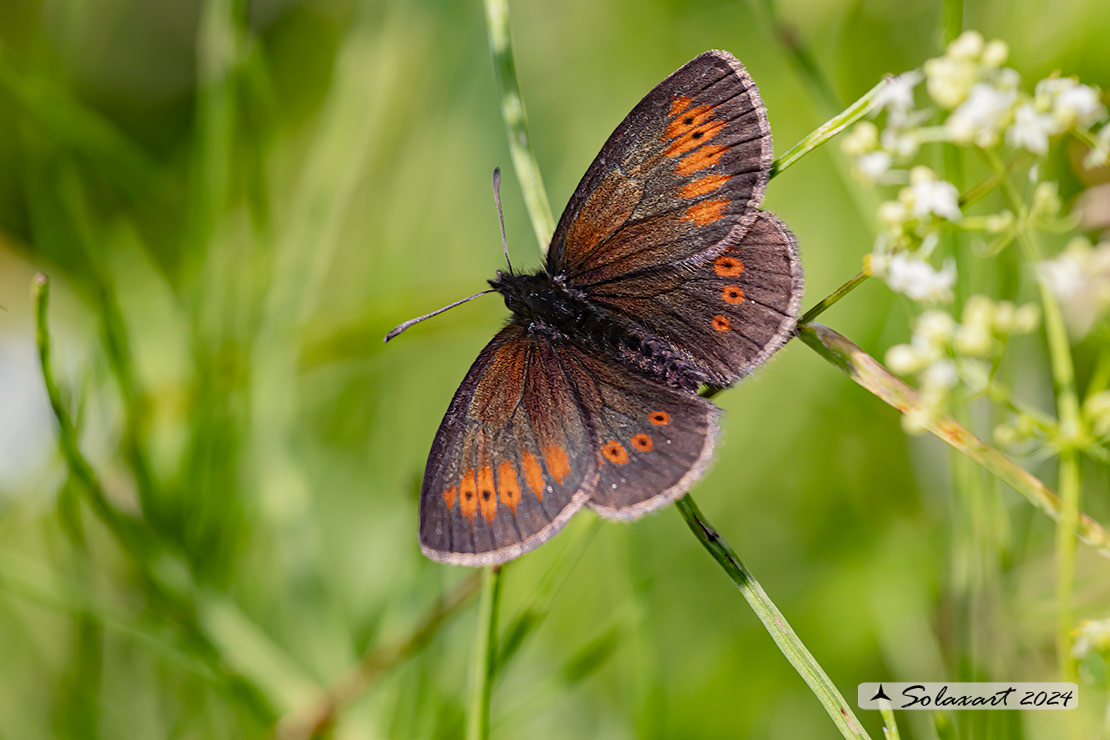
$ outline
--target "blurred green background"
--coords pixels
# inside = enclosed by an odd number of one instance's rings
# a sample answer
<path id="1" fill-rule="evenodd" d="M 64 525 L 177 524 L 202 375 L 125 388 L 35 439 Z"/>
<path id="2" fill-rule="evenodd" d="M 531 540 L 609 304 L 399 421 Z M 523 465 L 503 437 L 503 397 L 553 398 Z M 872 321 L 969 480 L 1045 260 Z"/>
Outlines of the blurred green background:
<path id="1" fill-rule="evenodd" d="M 537 265 L 539 256 L 510 164 L 479 2 L 2 0 L 0 13 L 0 373 L 0 738 L 266 737 L 281 718 L 304 711 L 373 649 L 403 638 L 466 571 L 425 561 L 416 543 L 417 491 L 430 441 L 458 381 L 506 315 L 497 297 L 482 298 L 382 345 L 390 326 L 480 289 L 502 262 L 489 182 L 493 166 L 503 167 L 506 229 L 515 265 Z M 694 492 L 705 513 L 748 564 L 852 704 L 857 682 L 877 680 L 1055 680 L 1052 524 L 1011 491 L 957 460 L 935 439 L 906 439 L 896 414 L 795 341 L 754 377 L 717 398 L 726 413 L 716 464 Z M 535 624 L 499 677 L 492 699 L 495 737 L 830 737 L 835 731 L 824 711 L 672 509 L 629 525 L 594 524 L 584 512 L 558 538 L 506 569 L 502 624 Z M 535 150 L 557 212 L 611 129 L 662 77 L 709 47 L 735 52 L 761 88 L 779 153 L 836 111 L 807 86 L 771 23 L 768 2 L 514 2 L 513 40 Z M 915 67 L 942 49 L 941 4 L 919 0 L 783 0 L 774 10 L 811 52 L 840 104 L 852 101 L 887 74 Z M 337 737 L 454 737 L 462 734 L 476 613 L 471 602 L 417 654 L 385 671 L 322 732 Z M 766 202 L 797 231 L 807 275 L 807 306 L 854 274 L 871 245 L 869 193 L 849 181 L 834 143 L 772 182 Z M 1013 64 L 1030 82 L 1057 70 L 1110 86 L 1110 17 L 1103 0 L 969 1 L 964 25 L 1010 43 Z M 142 539 L 128 554 L 94 515 L 59 452 L 35 352 L 30 277 L 41 269 L 54 281 L 50 319 L 58 378 L 85 452 L 111 501 L 136 520 Z M 823 318 L 874 355 L 908 338 L 911 307 L 874 281 Z M 1060 714 L 945 716 L 902 715 L 904 737 L 1058 737 Z M 1080 549 L 1078 616 L 1107 617 L 1110 593 L 1104 565 Z M 1110 519 L 1106 467 L 1085 471 L 1087 513 Z M 1043 374 L 1021 389 L 1033 403 L 1051 407 L 1051 381 Z M 1085 693 L 1086 713 L 1097 718 L 1106 681 Z M 1031 366 L 1045 362 L 1040 338 L 1021 347 Z M 870 732 L 882 736 L 877 712 L 861 712 Z M 1023 460 L 1049 482 L 1053 465 Z"/>

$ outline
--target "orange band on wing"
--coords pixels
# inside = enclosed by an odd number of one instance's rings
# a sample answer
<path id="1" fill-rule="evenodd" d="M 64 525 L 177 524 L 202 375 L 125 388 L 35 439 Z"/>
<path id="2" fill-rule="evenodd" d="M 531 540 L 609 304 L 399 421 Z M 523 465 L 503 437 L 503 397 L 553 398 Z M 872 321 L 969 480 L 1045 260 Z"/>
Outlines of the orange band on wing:
<path id="1" fill-rule="evenodd" d="M 696 198 L 709 193 L 719 188 L 732 177 L 724 174 L 708 174 L 682 187 L 679 192 L 682 197 L 688 199 Z"/>
<path id="2" fill-rule="evenodd" d="M 716 221 L 721 218 L 728 201 L 720 198 L 719 200 L 703 201 L 692 206 L 686 211 L 682 217 L 683 220 L 693 221 L 696 225 L 701 226 L 707 225 Z"/>
<path id="3" fill-rule="evenodd" d="M 729 147 L 725 145 L 716 145 L 708 144 L 699 148 L 678 162 L 675 168 L 676 176 L 687 176 L 695 172 L 709 167 L 715 164 Z"/>
<path id="4" fill-rule="evenodd" d="M 671 116 L 676 116 L 683 111 L 693 102 L 691 97 L 679 96 L 673 100 L 669 111 Z"/>
<path id="5" fill-rule="evenodd" d="M 544 449 L 544 458 L 549 471 L 558 483 L 562 483 L 564 478 L 570 471 L 569 462 L 564 448 L 560 446 L 555 446 Z"/>
<path id="6" fill-rule="evenodd" d="M 524 452 L 522 459 L 522 465 L 527 483 L 529 487 L 538 499 L 542 500 L 543 496 L 543 478 L 541 469 L 535 457 L 530 452 Z"/>

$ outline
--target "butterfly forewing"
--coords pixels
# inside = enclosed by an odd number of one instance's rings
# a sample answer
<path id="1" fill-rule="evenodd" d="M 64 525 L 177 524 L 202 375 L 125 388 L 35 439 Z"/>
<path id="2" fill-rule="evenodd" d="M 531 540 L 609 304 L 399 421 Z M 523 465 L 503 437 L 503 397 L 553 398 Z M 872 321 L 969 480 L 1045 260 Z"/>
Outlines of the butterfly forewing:
<path id="1" fill-rule="evenodd" d="M 639 103 L 608 139 L 576 190 L 560 220 L 548 254 L 548 270 L 584 285 L 696 256 L 728 240 L 738 240 L 754 220 L 767 181 L 772 154 L 770 130 L 758 91 L 741 64 L 728 52 L 709 51 L 689 62 L 661 83 Z"/>
<path id="2" fill-rule="evenodd" d="M 427 464 L 421 495 L 420 536 L 423 552 L 433 559 L 457 564 L 482 565 L 503 562 L 534 548 L 554 534 L 585 501 L 598 473 L 593 439 L 568 380 L 550 343 L 542 337 L 529 336 L 522 327 L 508 326 L 482 352 L 458 390 L 437 433 Z"/>

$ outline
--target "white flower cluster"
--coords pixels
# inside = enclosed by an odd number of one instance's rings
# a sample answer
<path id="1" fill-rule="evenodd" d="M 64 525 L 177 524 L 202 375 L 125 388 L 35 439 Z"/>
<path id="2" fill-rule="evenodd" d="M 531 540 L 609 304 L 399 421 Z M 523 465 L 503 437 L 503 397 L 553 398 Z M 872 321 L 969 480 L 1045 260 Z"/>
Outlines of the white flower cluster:
<path id="1" fill-rule="evenodd" d="M 1058 257 L 1038 263 L 1037 270 L 1039 278 L 1057 298 L 1069 328 L 1075 337 L 1081 338 L 1087 335 L 1096 322 L 1110 311 L 1110 242 L 1104 242 L 1094 247 L 1085 238 L 1077 237 L 1071 241 Z"/>
<path id="2" fill-rule="evenodd" d="M 996 40 L 986 42 L 978 32 L 968 31 L 949 44 L 943 56 L 926 61 L 922 71 L 915 70 L 896 77 L 883 88 L 874 102 L 873 111 L 887 113 L 882 132 L 871 122 L 860 124 L 844 139 L 844 151 L 853 158 L 855 174 L 865 181 L 887 183 L 904 182 L 904 174 L 893 167 L 910 159 L 926 141 L 946 141 L 989 148 L 1004 142 L 1013 148 L 1026 150 L 1039 156 L 1047 153 L 1051 137 L 1070 131 L 1081 132 L 1096 144 L 1084 162 L 1091 168 L 1110 160 L 1110 135 L 1105 124 L 1096 136 L 1092 129 L 1108 115 L 1097 90 L 1072 78 L 1050 77 L 1038 82 L 1032 95 L 1021 90 L 1021 74 L 1005 65 L 1010 51 L 1004 41 Z M 915 109 L 915 89 L 921 81 L 936 108 Z M 934 125 L 922 126 L 931 119 Z"/>
<path id="3" fill-rule="evenodd" d="M 953 222 L 961 219 L 958 194 L 954 185 L 938 178 L 928 167 L 918 166 L 910 170 L 909 185 L 902 188 L 896 200 L 886 201 L 879 206 L 878 215 L 881 231 L 870 257 L 871 273 L 883 278 L 892 289 L 918 301 L 937 302 L 952 300 L 951 289 L 956 279 L 955 262 L 949 261 L 938 271 L 927 261 L 938 239 L 938 228 L 944 221 Z"/>
<path id="4" fill-rule="evenodd" d="M 955 143 L 994 147 L 1003 139 L 1009 146 L 1039 155 L 1047 154 L 1050 137 L 1072 130 L 1089 131 L 1094 124 L 1106 117 L 1106 110 L 1100 101 L 1099 91 L 1072 78 L 1049 77 L 1038 82 L 1032 97 L 1020 90 L 1021 77 L 1015 70 L 1003 66 L 1008 56 L 1008 47 L 1000 40 L 985 42 L 978 32 L 968 31 L 951 43 L 943 57 L 930 60 L 924 66 L 927 92 L 940 107 L 951 111 L 943 125 L 948 138 Z"/>
<path id="5" fill-rule="evenodd" d="M 926 311 L 916 319 L 911 343 L 892 346 L 886 354 L 886 363 L 892 371 L 904 376 L 916 375 L 922 401 L 921 406 L 909 410 L 903 417 L 903 426 L 909 433 L 920 433 L 947 409 L 952 390 L 960 383 L 971 394 L 983 394 L 989 382 L 990 366 L 988 359 L 1000 355 L 1003 338 L 1009 335 L 1028 333 L 1035 329 L 1039 320 L 1039 311 L 1033 303 L 1018 307 L 1008 301 L 994 302 L 985 296 L 975 295 L 966 302 L 959 323 L 947 312 L 936 310 Z"/>

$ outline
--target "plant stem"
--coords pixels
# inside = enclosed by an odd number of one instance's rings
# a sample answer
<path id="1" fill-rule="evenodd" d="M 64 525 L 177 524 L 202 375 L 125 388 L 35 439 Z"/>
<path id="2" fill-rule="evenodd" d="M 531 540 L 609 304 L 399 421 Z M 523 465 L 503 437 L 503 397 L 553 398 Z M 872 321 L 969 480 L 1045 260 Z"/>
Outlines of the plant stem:
<path id="1" fill-rule="evenodd" d="M 60 449 L 70 474 L 80 482 L 92 508 L 144 581 L 159 611 L 177 622 L 215 673 L 222 674 L 251 695 L 262 694 L 260 684 L 303 687 L 310 683 L 298 675 L 287 675 L 275 670 L 276 663 L 269 662 L 265 671 L 250 665 L 229 666 L 235 661 L 228 656 L 246 641 L 257 645 L 269 645 L 268 638 L 229 602 L 208 599 L 197 590 L 187 565 L 182 559 L 162 548 L 141 529 L 141 522 L 121 513 L 109 502 L 104 488 L 78 444 L 76 429 L 63 403 L 53 370 L 47 314 L 49 299 L 49 280 L 41 273 L 35 275 L 32 284 L 36 323 L 36 339 L 43 378 L 50 406 L 58 424 Z M 262 721 L 272 721 L 269 708 L 262 709 L 257 702 L 247 701 L 247 706 L 261 714 Z M 217 612 L 225 618 L 216 623 L 203 624 L 206 615 Z M 233 623 L 236 629 L 233 640 L 220 627 Z"/>
<path id="2" fill-rule="evenodd" d="M 697 539 L 722 567 L 754 611 L 784 655 L 810 688 L 845 738 L 865 738 L 869 737 L 843 697 L 818 663 L 809 652 L 765 591 L 728 545 L 705 519 L 691 496 L 687 494 L 676 502 L 676 506 Z"/>
<path id="3" fill-rule="evenodd" d="M 880 703 L 880 712 L 884 722 L 884 732 L 885 740 L 900 740 L 900 736 L 894 712 L 890 702 L 883 699 Z"/>
<path id="4" fill-rule="evenodd" d="M 771 165 L 770 176 L 772 178 L 783 172 L 807 154 L 828 141 L 849 126 L 861 119 L 873 110 L 875 100 L 879 93 L 893 82 L 894 77 L 886 77 L 865 94 L 841 112 L 828 120 L 776 159 Z"/>
<path id="5" fill-rule="evenodd" d="M 485 0 L 488 33 L 495 74 L 501 95 L 501 109 L 506 128 L 513 165 L 524 196 L 525 203 L 541 252 L 545 255 L 555 229 L 555 223 L 537 162 L 531 149 L 524 106 L 517 79 L 510 34 L 508 0 Z"/>
<path id="6" fill-rule="evenodd" d="M 1038 281 L 1060 425 L 1056 442 L 1059 454 L 1059 488 L 1064 507 L 1057 526 L 1057 644 L 1059 665 L 1066 680 L 1076 681 L 1077 668 L 1071 656 L 1072 632 L 1074 626 L 1074 598 L 1077 539 L 1080 525 L 1081 483 L 1077 441 L 1082 435 L 1079 400 L 1076 391 L 1070 344 L 1060 308 L 1055 296 L 1043 281 Z M 1018 223 L 1017 237 L 1029 262 L 1036 265 L 1041 259 L 1040 249 L 1029 225 L 1028 209 L 997 155 L 985 150 L 985 156 L 999 177 L 1002 188 L 1016 212 Z"/>
<path id="7" fill-rule="evenodd" d="M 804 325 L 809 323 L 861 284 L 872 275 L 871 267 L 868 261 L 864 268 L 855 276 L 843 284 L 808 310 L 798 321 L 798 325 Z"/>
<path id="8" fill-rule="evenodd" d="M 132 552 L 136 545 L 130 529 L 125 521 L 108 501 L 106 494 L 91 466 L 79 448 L 76 431 L 68 412 L 62 403 L 61 396 L 53 371 L 47 314 L 49 301 L 49 280 L 43 273 L 34 275 L 32 286 L 36 323 L 36 340 L 42 375 L 49 403 L 58 425 L 59 444 L 62 455 L 70 471 L 79 482 L 93 510 L 125 550 Z"/>
<path id="9" fill-rule="evenodd" d="M 904 413 L 922 405 L 919 394 L 853 343 L 835 331 L 820 324 L 814 323 L 799 327 L 798 333 L 801 339 L 825 359 L 848 375 L 854 381 L 889 405 Z M 966 455 L 1024 497 L 1036 508 L 1058 522 L 1064 522 L 1067 503 L 1037 478 L 1010 460 L 1005 455 L 981 440 L 951 417 L 940 417 L 926 427 L 928 431 Z M 1110 558 L 1110 536 L 1098 522 L 1079 512 L 1075 532 L 1081 541 L 1095 548 L 1100 555 Z"/>
<path id="10" fill-rule="evenodd" d="M 472 662 L 471 688 L 466 739 L 471 740 L 488 740 L 490 733 L 490 700 L 496 665 L 498 617 L 503 566 L 491 566 L 483 570 L 480 603 L 477 624 L 477 635 Z"/>

